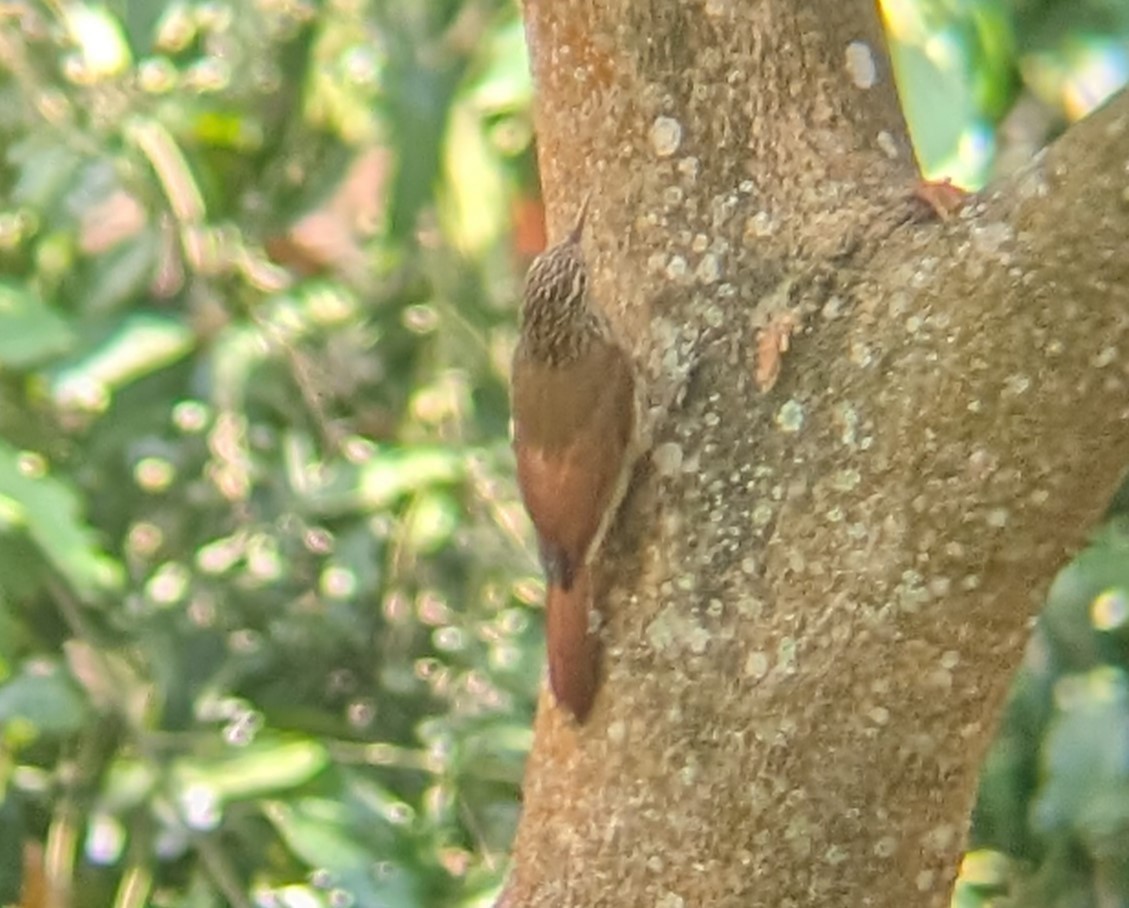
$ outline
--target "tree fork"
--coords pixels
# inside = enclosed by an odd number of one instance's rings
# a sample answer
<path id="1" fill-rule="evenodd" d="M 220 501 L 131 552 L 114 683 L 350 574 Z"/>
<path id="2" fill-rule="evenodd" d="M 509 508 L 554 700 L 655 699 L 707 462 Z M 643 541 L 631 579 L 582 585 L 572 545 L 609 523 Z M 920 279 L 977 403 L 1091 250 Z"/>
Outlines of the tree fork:
<path id="1" fill-rule="evenodd" d="M 1128 460 L 1129 265 L 1126 261 L 1129 103 L 1123 98 L 1075 127 L 1030 167 L 944 223 L 915 220 L 909 193 L 915 174 L 873 3 L 839 0 L 527 2 L 525 12 L 538 99 L 537 124 L 544 184 L 562 228 L 585 193 L 592 192 L 587 246 L 594 295 L 629 342 L 651 389 L 686 380 L 685 398 L 658 426 L 649 468 L 634 489 L 595 569 L 616 580 L 603 606 L 606 682 L 587 725 L 578 729 L 541 703 L 512 871 L 501 905 L 946 905 L 961 851 L 979 762 L 1045 587 L 1103 510 Z M 757 332 L 783 314 L 799 323 L 772 390 L 756 389 Z"/>

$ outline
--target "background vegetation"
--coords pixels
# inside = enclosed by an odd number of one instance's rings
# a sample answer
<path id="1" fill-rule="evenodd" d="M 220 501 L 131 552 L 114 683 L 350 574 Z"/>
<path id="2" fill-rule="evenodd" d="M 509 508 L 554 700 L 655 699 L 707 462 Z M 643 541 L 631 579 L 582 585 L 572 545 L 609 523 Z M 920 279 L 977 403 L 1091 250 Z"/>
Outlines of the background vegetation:
<path id="1" fill-rule="evenodd" d="M 544 242 L 531 129 L 531 94 L 518 9 L 511 0 L 292 0 L 76 3 L 15 1 L 0 6 L 0 901 L 38 906 L 47 883 L 70 891 L 73 906 L 428 906 L 490 904 L 504 870 L 541 666 L 538 570 L 511 477 L 505 385 L 522 267 Z M 1022 875 L 1024 890 L 1061 905 L 1122 905 L 1129 880 L 1129 691 L 1123 631 L 1129 616 L 1129 538 L 1113 526 L 1058 582 L 987 772 L 960 900 L 982 905 Z M 926 169 L 972 186 L 1019 161 L 1123 82 L 1129 65 L 1129 5 L 1119 0 L 889 0 L 884 4 L 915 134 Z"/>

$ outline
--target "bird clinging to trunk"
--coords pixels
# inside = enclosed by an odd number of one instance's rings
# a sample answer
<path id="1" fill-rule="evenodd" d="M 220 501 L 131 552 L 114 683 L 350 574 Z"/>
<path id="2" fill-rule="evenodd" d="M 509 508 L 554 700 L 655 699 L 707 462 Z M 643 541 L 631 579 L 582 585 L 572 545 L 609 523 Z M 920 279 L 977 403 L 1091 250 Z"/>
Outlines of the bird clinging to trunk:
<path id="1" fill-rule="evenodd" d="M 638 427 L 634 368 L 628 354 L 614 337 L 603 314 L 591 298 L 589 277 L 580 242 L 589 205 L 586 199 L 568 236 L 532 262 L 525 281 L 521 330 L 512 368 L 512 408 L 518 483 L 537 536 L 547 587 L 547 639 L 550 685 L 556 699 L 582 723 L 590 711 L 598 685 L 599 642 L 589 625 L 594 595 L 590 563 L 625 493 L 633 461 L 632 450 Z"/>

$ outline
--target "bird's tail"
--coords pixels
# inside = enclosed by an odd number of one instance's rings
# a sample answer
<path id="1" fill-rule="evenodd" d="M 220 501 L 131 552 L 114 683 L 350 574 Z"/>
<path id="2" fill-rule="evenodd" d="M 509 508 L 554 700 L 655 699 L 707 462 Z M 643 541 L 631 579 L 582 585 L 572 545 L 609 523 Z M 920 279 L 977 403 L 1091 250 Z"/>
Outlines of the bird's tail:
<path id="1" fill-rule="evenodd" d="M 586 564 L 578 569 L 569 588 L 554 584 L 549 585 L 547 596 L 547 642 L 550 686 L 557 701 L 573 714 L 577 721 L 583 723 L 591 708 L 598 685 L 599 640 L 595 634 L 589 633 L 589 615 L 592 604 L 592 586 L 589 568 Z"/>

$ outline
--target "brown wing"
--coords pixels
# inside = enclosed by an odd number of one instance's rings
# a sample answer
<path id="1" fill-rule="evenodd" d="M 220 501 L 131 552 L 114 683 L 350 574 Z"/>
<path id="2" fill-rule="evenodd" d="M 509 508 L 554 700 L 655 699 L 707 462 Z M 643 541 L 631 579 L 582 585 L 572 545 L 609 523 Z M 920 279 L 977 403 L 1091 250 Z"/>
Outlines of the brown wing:
<path id="1" fill-rule="evenodd" d="M 634 408 L 633 378 L 626 355 L 614 344 L 598 343 L 591 347 L 588 355 L 574 364 L 552 367 L 518 356 L 514 364 L 513 387 L 514 444 L 520 490 L 538 535 L 550 580 L 569 585 L 572 573 L 582 563 L 616 487 L 633 430 Z"/>

